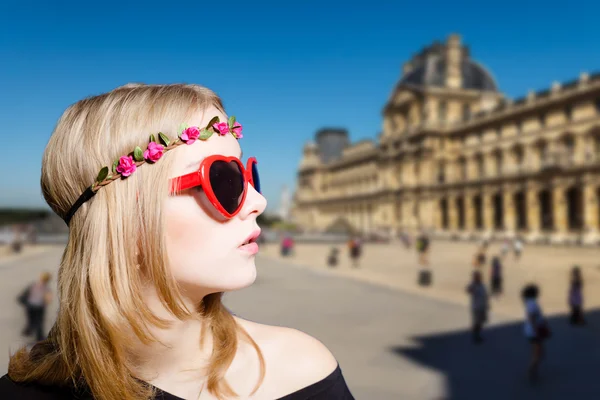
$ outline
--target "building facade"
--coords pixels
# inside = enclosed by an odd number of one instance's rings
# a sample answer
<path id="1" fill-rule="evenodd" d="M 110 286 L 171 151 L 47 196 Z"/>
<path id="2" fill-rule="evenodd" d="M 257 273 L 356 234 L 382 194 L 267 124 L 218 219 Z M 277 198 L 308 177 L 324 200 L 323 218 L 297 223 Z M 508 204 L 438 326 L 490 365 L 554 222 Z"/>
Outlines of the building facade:
<path id="1" fill-rule="evenodd" d="M 312 142 L 305 145 L 297 177 L 297 189 L 293 200 L 292 215 L 296 223 L 308 230 L 323 231 L 343 222 L 357 231 L 366 233 L 383 231 L 391 234 L 427 229 L 440 236 L 464 238 L 491 238 L 520 236 L 533 242 L 599 244 L 600 237 L 600 74 L 581 73 L 576 80 L 565 83 L 554 82 L 548 90 L 530 93 L 517 100 L 508 99 L 500 92 L 492 75 L 472 58 L 458 35 L 450 35 L 445 43 L 437 42 L 425 48 L 404 64 L 401 78 L 394 88 L 383 110 L 382 130 L 376 141 L 365 140 L 352 144 L 347 139 L 347 132 L 337 129 L 318 131 L 317 143 Z M 327 142 L 326 158 L 319 146 Z"/>

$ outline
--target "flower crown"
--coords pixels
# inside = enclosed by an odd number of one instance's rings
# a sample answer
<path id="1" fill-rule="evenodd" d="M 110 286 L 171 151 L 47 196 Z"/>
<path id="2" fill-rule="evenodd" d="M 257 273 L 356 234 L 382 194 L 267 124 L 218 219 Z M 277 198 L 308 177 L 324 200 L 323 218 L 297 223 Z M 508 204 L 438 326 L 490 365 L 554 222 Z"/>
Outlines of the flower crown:
<path id="1" fill-rule="evenodd" d="M 215 116 L 210 121 L 205 128 L 201 129 L 196 126 L 190 126 L 183 124 L 179 125 L 177 139 L 171 141 L 168 136 L 161 132 L 158 133 L 158 142 L 154 134 L 150 135 L 148 147 L 144 151 L 138 146 L 129 154 L 121 157 L 113 162 L 111 171 L 107 165 L 101 169 L 97 176 L 95 181 L 79 198 L 71 208 L 64 219 L 68 226 L 72 217 L 80 206 L 93 197 L 100 188 L 120 178 L 126 178 L 135 172 L 139 166 L 145 163 L 155 163 L 162 157 L 164 153 L 177 147 L 183 144 L 191 145 L 199 139 L 204 141 L 208 139 L 215 133 L 221 136 L 228 134 L 232 134 L 236 139 L 242 138 L 242 125 L 236 121 L 235 115 L 230 117 L 227 122 L 221 122 L 219 117 Z"/>

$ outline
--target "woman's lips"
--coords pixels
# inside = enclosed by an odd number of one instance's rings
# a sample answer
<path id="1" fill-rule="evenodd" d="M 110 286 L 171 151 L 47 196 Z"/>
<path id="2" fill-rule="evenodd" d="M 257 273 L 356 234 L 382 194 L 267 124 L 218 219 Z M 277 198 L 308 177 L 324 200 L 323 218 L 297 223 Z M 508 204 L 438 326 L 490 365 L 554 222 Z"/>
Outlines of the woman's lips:
<path id="1" fill-rule="evenodd" d="M 258 253 L 259 249 L 259 247 L 257 243 L 255 242 L 250 242 L 252 243 L 245 244 L 241 246 L 239 246 L 239 249 L 252 255 Z"/>

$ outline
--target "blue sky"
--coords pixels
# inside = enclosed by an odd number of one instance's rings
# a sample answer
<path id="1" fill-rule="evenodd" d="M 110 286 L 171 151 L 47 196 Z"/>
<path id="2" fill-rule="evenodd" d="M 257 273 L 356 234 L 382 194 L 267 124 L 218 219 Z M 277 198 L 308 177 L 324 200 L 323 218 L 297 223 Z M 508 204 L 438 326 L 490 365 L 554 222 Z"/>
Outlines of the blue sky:
<path id="1" fill-rule="evenodd" d="M 45 2 L 5 0 L 0 6 L 0 118 L 3 127 L 0 187 L 0 206 L 46 207 L 38 187 L 42 153 L 55 123 L 66 107 L 84 97 L 108 91 L 127 82 L 161 83 L 192 82 L 209 87 L 223 98 L 227 111 L 244 124 L 243 153 L 256 156 L 260 163 L 263 187 L 271 212 L 277 208 L 282 185 L 294 188 L 296 171 L 304 144 L 322 126 L 347 127 L 352 141 L 376 137 L 381 127 L 381 110 L 400 75 L 402 62 L 434 40 L 444 41 L 451 32 L 460 33 L 472 56 L 491 70 L 503 92 L 510 97 L 521 97 L 530 89 L 548 88 L 552 82 L 576 79 L 581 71 L 600 71 L 600 31 L 596 28 L 600 2 L 570 2 L 554 8 L 551 2 L 430 1 L 426 2 L 374 1 L 231 2 L 95 2 Z"/>

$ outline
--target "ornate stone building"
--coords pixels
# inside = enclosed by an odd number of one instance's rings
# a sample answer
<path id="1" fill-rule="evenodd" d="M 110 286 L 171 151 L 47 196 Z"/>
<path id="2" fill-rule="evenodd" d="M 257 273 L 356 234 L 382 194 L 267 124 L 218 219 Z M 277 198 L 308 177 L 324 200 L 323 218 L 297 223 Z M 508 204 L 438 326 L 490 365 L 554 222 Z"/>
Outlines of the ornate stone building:
<path id="1" fill-rule="evenodd" d="M 578 79 L 565 83 L 554 82 L 548 90 L 532 92 L 517 100 L 508 99 L 500 92 L 492 75 L 470 57 L 469 50 L 456 35 L 451 35 L 445 43 L 433 43 L 404 64 L 401 78 L 394 88 L 383 110 L 383 128 L 376 141 L 365 140 L 352 144 L 348 142 L 347 132 L 341 129 L 323 129 L 317 133 L 316 142 L 307 144 L 300 164 L 292 214 L 295 221 L 308 230 L 325 230 L 343 222 L 362 232 L 384 231 L 392 233 L 430 229 L 437 235 L 463 238 L 523 236 L 527 241 L 599 243 L 600 225 L 600 74 L 581 73 Z"/>

